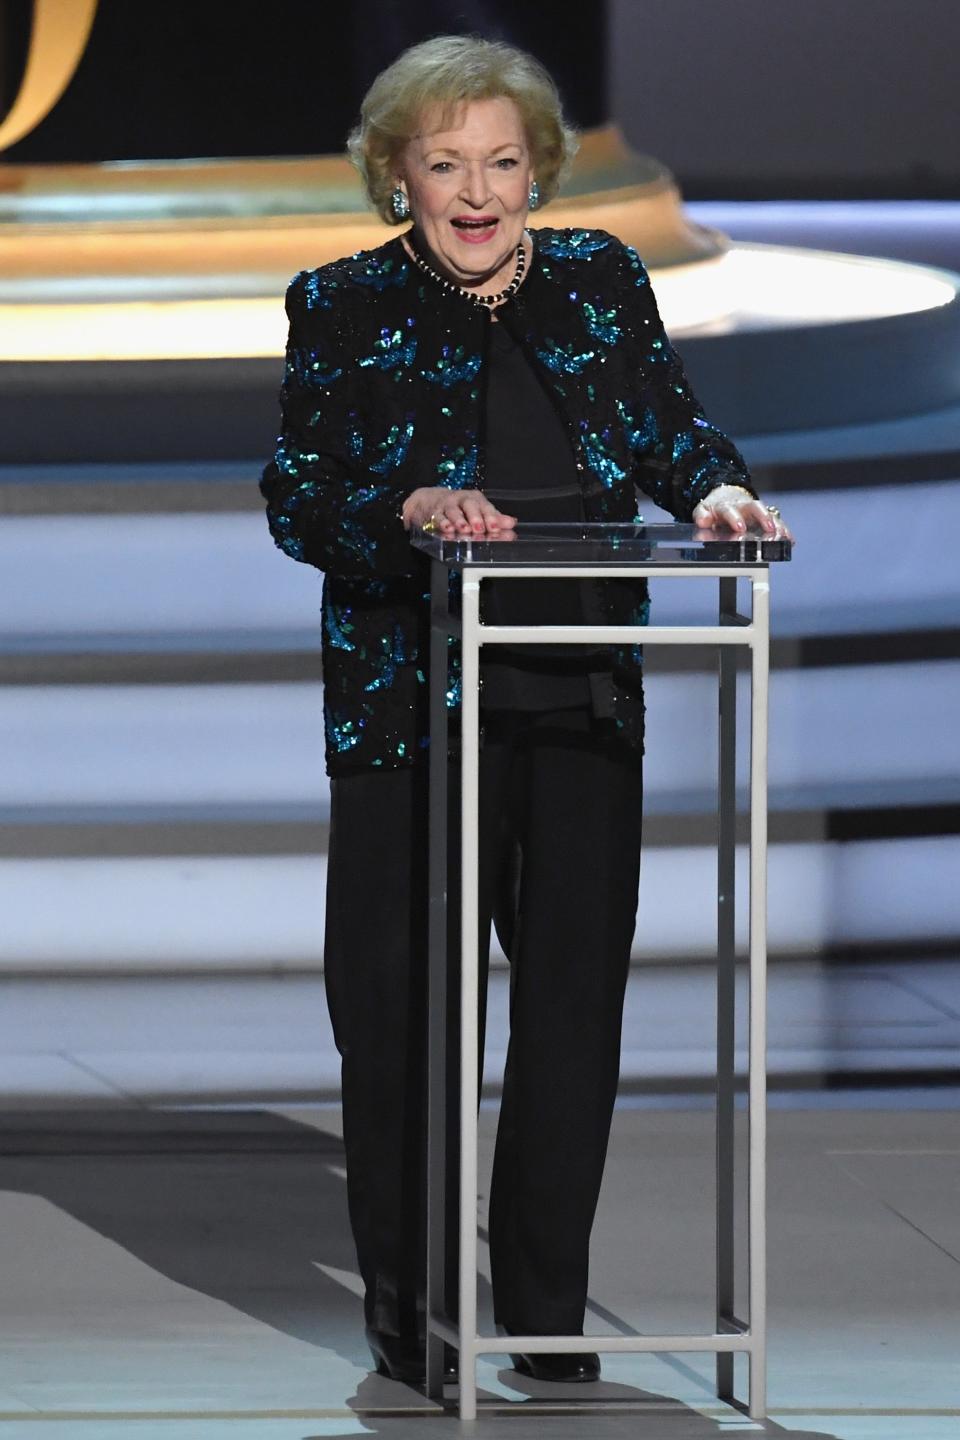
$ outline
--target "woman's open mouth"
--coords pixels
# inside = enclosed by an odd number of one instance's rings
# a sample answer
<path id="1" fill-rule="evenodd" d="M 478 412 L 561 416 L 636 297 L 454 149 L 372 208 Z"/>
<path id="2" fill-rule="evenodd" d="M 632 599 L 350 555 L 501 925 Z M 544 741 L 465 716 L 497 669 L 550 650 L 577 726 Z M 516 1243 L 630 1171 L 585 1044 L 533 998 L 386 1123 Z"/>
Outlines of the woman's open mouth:
<path id="1" fill-rule="evenodd" d="M 490 239 L 495 234 L 498 223 L 498 218 L 491 216 L 459 216 L 451 219 L 451 224 L 461 238 L 470 243 L 481 243 Z"/>

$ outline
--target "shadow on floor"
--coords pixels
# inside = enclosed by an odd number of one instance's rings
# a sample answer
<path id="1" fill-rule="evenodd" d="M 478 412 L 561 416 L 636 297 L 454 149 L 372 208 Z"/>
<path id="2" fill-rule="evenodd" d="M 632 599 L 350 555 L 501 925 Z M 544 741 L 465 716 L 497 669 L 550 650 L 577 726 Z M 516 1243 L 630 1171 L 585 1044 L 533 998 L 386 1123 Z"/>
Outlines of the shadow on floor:
<path id="1" fill-rule="evenodd" d="M 352 1362 L 366 1363 L 359 1298 L 320 1270 L 317 1265 L 354 1273 L 356 1264 L 347 1211 L 343 1145 L 339 1138 L 266 1112 L 75 1111 L 12 1112 L 0 1118 L 0 1188 L 39 1195 L 169 1279 L 221 1301 L 284 1334 L 331 1350 Z"/>
<path id="2" fill-rule="evenodd" d="M 282 1333 L 330 1351 L 355 1364 L 366 1365 L 360 1299 L 317 1267 L 354 1273 L 355 1260 L 347 1213 L 341 1139 L 265 1111 L 73 1111 L 14 1112 L 0 1117 L 0 1188 L 40 1196 L 170 1280 L 223 1302 Z M 611 1382 L 579 1387 L 539 1385 L 505 1369 L 498 1377 L 518 1398 L 481 1393 L 481 1415 L 473 1425 L 462 1425 L 452 1408 L 444 1415 L 408 1388 L 369 1374 L 346 1403 L 362 1421 L 365 1433 L 391 1440 L 421 1440 L 426 1433 L 502 1438 L 505 1419 L 513 1440 L 602 1440 L 709 1440 L 731 1430 L 731 1417 L 713 1419 L 659 1394 Z M 771 1421 L 757 1428 L 744 1421 L 744 1429 L 789 1440 L 835 1440 L 823 1432 L 787 1430 Z M 447 1406 L 454 1405 L 455 1389 L 447 1389 Z"/>
<path id="3" fill-rule="evenodd" d="M 833 1432 L 787 1429 L 773 1421 L 752 1424 L 745 1416 L 739 1423 L 731 1412 L 717 1418 L 709 1417 L 670 1397 L 623 1384 L 603 1383 L 574 1387 L 558 1385 L 538 1385 L 509 1370 L 503 1370 L 497 1378 L 513 1390 L 526 1392 L 528 1399 L 511 1401 L 480 1389 L 476 1422 L 459 1422 L 455 1412 L 456 1387 L 446 1389 L 447 1413 L 402 1414 L 404 1392 L 409 1402 L 410 1392 L 371 1376 L 363 1382 L 348 1403 L 362 1421 L 365 1434 L 387 1440 L 424 1440 L 424 1436 L 469 1436 L 473 1440 L 504 1440 L 508 1428 L 510 1440 L 629 1440 L 713 1440 L 732 1431 L 757 1434 L 785 1440 L 838 1440 Z M 397 1392 L 396 1409 L 390 1414 L 388 1388 Z M 306 1435 L 303 1440 L 321 1440 L 320 1436 Z"/>

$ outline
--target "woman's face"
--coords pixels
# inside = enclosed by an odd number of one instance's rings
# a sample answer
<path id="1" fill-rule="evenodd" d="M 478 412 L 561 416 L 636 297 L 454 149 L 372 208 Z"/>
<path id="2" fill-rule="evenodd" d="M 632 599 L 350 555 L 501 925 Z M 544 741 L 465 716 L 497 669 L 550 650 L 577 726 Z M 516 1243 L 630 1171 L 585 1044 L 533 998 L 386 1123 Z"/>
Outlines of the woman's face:
<path id="1" fill-rule="evenodd" d="M 503 97 L 466 102 L 453 119 L 453 128 L 438 130 L 427 116 L 421 132 L 407 143 L 401 155 L 399 179 L 407 194 L 416 231 L 441 268 L 460 286 L 488 289 L 512 278 L 517 247 L 521 240 L 528 213 L 528 193 L 533 176 L 521 117 L 515 102 Z"/>

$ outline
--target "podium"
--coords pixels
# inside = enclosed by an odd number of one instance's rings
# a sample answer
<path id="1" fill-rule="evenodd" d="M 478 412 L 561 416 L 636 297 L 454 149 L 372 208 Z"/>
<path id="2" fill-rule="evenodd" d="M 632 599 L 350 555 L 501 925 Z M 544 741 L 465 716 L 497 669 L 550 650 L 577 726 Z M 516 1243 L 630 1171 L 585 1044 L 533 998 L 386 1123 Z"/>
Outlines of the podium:
<path id="1" fill-rule="evenodd" d="M 469 1421 L 477 1416 L 476 1360 L 480 1354 L 616 1352 L 715 1353 L 718 1398 L 734 1403 L 734 1355 L 748 1356 L 749 1417 L 762 1420 L 766 1407 L 765 1206 L 767 747 L 770 564 L 790 560 L 791 541 L 759 531 L 718 533 L 682 524 L 651 525 L 628 523 L 519 524 L 511 539 L 449 539 L 415 530 L 410 542 L 431 561 L 428 1131 L 427 1238 L 427 1394 L 441 1399 L 443 1342 L 460 1351 L 459 1415 Z M 716 1171 L 716 1323 L 714 1333 L 665 1335 L 507 1336 L 479 1335 L 477 1310 L 478 966 L 479 660 L 482 645 L 562 644 L 711 646 L 717 650 L 719 775 L 718 796 Z M 481 623 L 481 585 L 488 580 L 605 579 L 614 577 L 717 580 L 716 623 L 692 625 L 492 625 Z M 444 1312 L 447 1090 L 448 652 L 451 638 L 459 638 L 462 658 L 460 855 L 461 873 L 461 964 L 459 1126 L 459 1310 L 455 1320 Z M 749 956 L 747 1225 L 748 1308 L 745 1318 L 734 1313 L 734 1260 L 736 683 L 738 650 L 749 658 L 750 696 L 749 779 Z M 460 616 L 450 604 L 452 575 L 460 577 Z M 738 611 L 738 581 L 749 590 L 747 614 Z"/>

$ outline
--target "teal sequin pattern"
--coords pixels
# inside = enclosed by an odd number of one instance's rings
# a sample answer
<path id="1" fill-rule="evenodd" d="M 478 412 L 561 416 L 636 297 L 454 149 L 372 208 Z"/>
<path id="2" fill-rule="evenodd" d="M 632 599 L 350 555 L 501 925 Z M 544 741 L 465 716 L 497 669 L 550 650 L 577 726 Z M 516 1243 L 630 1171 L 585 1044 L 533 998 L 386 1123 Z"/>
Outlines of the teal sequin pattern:
<path id="1" fill-rule="evenodd" d="M 361 260 L 365 263 L 353 272 L 352 278 L 356 284 L 370 288 L 379 294 L 389 287 L 406 285 L 410 273 L 410 266 L 405 259 L 378 256 L 376 252 L 359 252 L 350 258 L 357 260 Z"/>
<path id="2" fill-rule="evenodd" d="M 448 669 L 447 688 L 445 694 L 446 708 L 451 711 L 458 710 L 462 702 L 462 673 L 461 656 L 459 648 L 451 640 L 448 651 Z"/>
<path id="3" fill-rule="evenodd" d="M 630 410 L 622 401 L 618 400 L 616 408 L 624 427 L 625 437 L 630 450 L 636 454 L 646 453 L 659 446 L 660 435 L 657 417 L 653 409 L 646 407 L 639 422 L 635 421 L 634 417 Z"/>
<path id="4" fill-rule="evenodd" d="M 366 716 L 359 716 L 354 718 L 348 713 L 339 712 L 327 707 L 325 714 L 325 734 L 328 747 L 339 756 L 352 750 L 361 742 L 366 724 Z"/>
<path id="5" fill-rule="evenodd" d="M 537 356 L 543 365 L 555 374 L 562 376 L 568 375 L 579 376 L 595 356 L 595 351 L 591 350 L 578 352 L 576 344 L 564 346 L 549 338 L 544 345 L 536 351 Z"/>
<path id="6" fill-rule="evenodd" d="M 393 425 L 385 439 L 379 442 L 376 448 L 380 453 L 380 458 L 369 465 L 370 470 L 377 474 L 387 474 L 401 465 L 406 458 L 415 430 L 413 416 L 408 416 L 404 426 Z"/>
<path id="7" fill-rule="evenodd" d="M 338 288 L 338 282 L 321 271 L 312 272 L 301 272 L 304 282 L 304 292 L 307 308 L 311 310 L 323 309 L 332 310 Z"/>
<path id="8" fill-rule="evenodd" d="M 592 232 L 584 230 L 558 231 L 538 242 L 538 255 L 558 260 L 588 260 L 609 247 L 612 242 L 612 237 L 601 232 Z"/>
<path id="9" fill-rule="evenodd" d="M 364 686 L 365 692 L 369 693 L 389 688 L 394 684 L 398 667 L 410 662 L 403 631 L 399 625 L 394 625 L 391 635 L 381 635 L 379 649 L 372 662 L 377 670 L 376 677 Z"/>
<path id="10" fill-rule="evenodd" d="M 298 511 L 317 496 L 318 488 L 316 482 L 308 480 L 302 482 L 286 494 L 279 508 L 271 517 L 273 534 L 278 547 L 293 559 L 300 560 L 304 558 L 303 542 L 295 533 Z M 291 454 L 280 445 L 276 453 L 276 464 L 284 473 L 299 476 L 300 466 L 315 457 L 298 452 Z"/>
<path id="11" fill-rule="evenodd" d="M 475 443 L 469 447 L 460 445 L 454 448 L 444 446 L 441 460 L 437 466 L 437 484 L 450 489 L 462 489 L 475 487 L 479 456 L 478 448 Z"/>
<path id="12" fill-rule="evenodd" d="M 628 261 L 630 270 L 633 276 L 634 286 L 640 287 L 649 285 L 649 277 L 637 251 L 634 247 L 627 245 L 624 248 L 624 253 Z"/>
<path id="13" fill-rule="evenodd" d="M 596 304 L 584 301 L 582 305 L 582 310 L 588 332 L 593 338 L 608 346 L 615 345 L 622 337 L 622 328 L 617 322 L 618 312 L 617 307 L 602 309 L 599 299 Z"/>
<path id="14" fill-rule="evenodd" d="M 345 503 L 345 512 L 349 514 L 382 499 L 392 493 L 390 487 L 373 485 L 361 487 L 350 492 Z"/>
<path id="15" fill-rule="evenodd" d="M 643 665 L 643 647 L 640 643 L 633 645 L 616 647 L 614 654 L 615 664 L 629 670 L 641 670 Z M 650 609 L 650 599 L 645 593 L 634 605 L 627 619 L 627 623 L 639 626 L 645 626 L 649 623 Z"/>
<path id="16" fill-rule="evenodd" d="M 343 375 L 343 367 L 332 364 L 318 349 L 303 350 L 294 349 L 286 364 L 286 373 L 290 379 L 309 390 L 326 390 Z"/>
<path id="17" fill-rule="evenodd" d="M 417 352 L 417 341 L 414 335 L 406 334 L 400 329 L 382 328 L 379 339 L 375 342 L 372 354 L 359 359 L 358 363 L 361 368 L 368 368 L 372 366 L 384 371 L 398 371 L 412 366 Z M 413 319 L 407 321 L 409 330 L 413 328 Z"/>
<path id="18" fill-rule="evenodd" d="M 626 473 L 611 451 L 609 430 L 600 433 L 586 430 L 586 422 L 582 422 L 581 450 L 591 471 L 599 477 L 605 487 L 609 489 L 625 478 Z"/>
<path id="19" fill-rule="evenodd" d="M 480 372 L 481 358 L 479 354 L 467 355 L 465 349 L 462 345 L 454 347 L 445 344 L 441 350 L 441 355 L 432 368 L 424 368 L 420 373 L 424 379 L 448 389 L 462 382 L 474 380 Z"/>
<path id="20" fill-rule="evenodd" d="M 324 633 L 327 644 L 332 648 L 349 652 L 356 652 L 356 645 L 350 637 L 356 628 L 351 619 L 354 610 L 348 605 L 338 605 L 329 599 L 325 603 L 323 613 Z"/>

